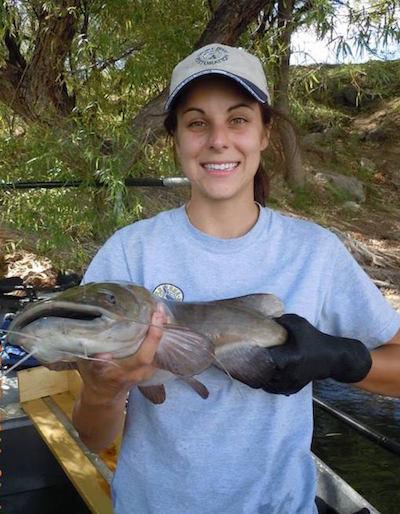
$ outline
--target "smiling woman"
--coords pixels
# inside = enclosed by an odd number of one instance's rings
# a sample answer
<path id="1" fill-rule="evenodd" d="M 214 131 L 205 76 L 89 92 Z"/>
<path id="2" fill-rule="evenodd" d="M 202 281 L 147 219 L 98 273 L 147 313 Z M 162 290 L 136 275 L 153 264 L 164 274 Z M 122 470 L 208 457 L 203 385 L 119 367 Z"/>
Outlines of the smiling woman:
<path id="1" fill-rule="evenodd" d="M 213 74 L 213 76 L 201 77 L 194 79 L 171 104 L 164 122 L 165 129 L 169 135 L 174 138 L 176 152 L 179 146 L 178 120 L 179 114 L 182 122 L 179 126 L 179 129 L 187 128 L 192 132 L 199 135 L 203 135 L 203 140 L 206 133 L 214 139 L 213 152 L 217 152 L 213 157 L 216 162 L 204 163 L 210 172 L 215 171 L 221 176 L 223 171 L 230 171 L 236 167 L 237 161 L 224 162 L 225 155 L 217 155 L 230 152 L 224 152 L 226 143 L 220 139 L 235 134 L 243 136 L 250 133 L 252 128 L 259 131 L 258 136 L 254 142 L 253 147 L 260 143 L 258 148 L 253 148 L 260 153 L 268 146 L 273 116 L 277 117 L 281 115 L 272 109 L 269 104 L 257 102 L 253 96 L 245 89 L 224 75 Z M 260 204 L 264 206 L 269 193 L 270 184 L 268 175 L 264 169 L 258 154 L 258 166 L 256 167 L 254 179 L 254 199 Z M 226 118 L 224 122 L 229 131 L 222 130 L 216 123 L 218 110 L 212 105 L 208 105 L 208 112 L 197 106 L 189 106 L 187 102 L 200 101 L 212 102 L 213 97 L 208 95 L 210 89 L 220 96 L 226 104 Z M 214 97 L 218 108 L 222 108 L 216 97 Z M 228 91 L 230 96 L 229 103 L 227 97 Z M 198 98 L 192 98 L 197 92 Z M 184 161 L 180 158 L 182 166 Z"/>
<path id="2" fill-rule="evenodd" d="M 125 281 L 136 283 L 163 297 L 173 293 L 177 300 L 190 303 L 234 299 L 237 311 L 234 320 L 244 328 L 247 346 L 257 346 L 247 323 L 238 321 L 241 308 L 263 317 L 258 305 L 245 305 L 241 297 L 259 293 L 273 293 L 283 301 L 286 314 L 272 319 L 286 329 L 288 335 L 283 344 L 268 348 L 273 364 L 270 377 L 263 372 L 267 352 L 260 351 L 245 363 L 261 380 L 258 384 L 240 383 L 212 365 L 197 376 L 210 393 L 206 401 L 176 380 L 166 384 L 166 400 L 160 405 L 149 404 L 138 389 L 139 382 L 152 378 L 159 363 L 155 355 L 164 336 L 166 319 L 162 312 L 153 312 L 152 323 L 137 353 L 115 366 L 97 362 L 77 362 L 85 384 L 74 409 L 74 424 L 85 443 L 96 452 L 111 443 L 121 424 L 127 396 L 128 402 L 123 441 L 113 484 L 113 500 L 116 514 L 223 514 L 314 514 L 324 511 L 320 501 L 316 507 L 316 472 L 310 449 L 313 427 L 311 381 L 329 378 L 400 396 L 400 335 L 400 319 L 334 234 L 312 223 L 291 218 L 264 206 L 268 190 L 267 176 L 261 166 L 261 153 L 268 147 L 272 112 L 266 79 L 260 60 L 244 50 L 219 44 L 202 47 L 176 65 L 172 75 L 165 124 L 173 140 L 178 161 L 192 186 L 188 204 L 123 228 L 113 235 L 98 252 L 85 274 L 84 282 Z M 233 356 L 231 364 L 240 377 L 240 358 Z"/>
<path id="3" fill-rule="evenodd" d="M 191 198 L 186 210 L 193 224 L 201 229 L 206 228 L 201 221 L 206 218 L 206 211 L 214 210 L 217 204 L 220 214 L 230 218 L 233 230 L 229 231 L 229 237 L 236 237 L 245 233 L 254 225 L 258 217 L 258 209 L 254 201 L 254 178 L 260 164 L 261 152 L 266 148 L 268 141 L 268 128 L 264 125 L 259 104 L 230 79 L 219 77 L 214 77 L 210 79 L 200 78 L 189 89 L 177 105 L 177 127 L 174 136 L 176 152 L 184 173 L 191 183 Z M 226 237 L 227 227 L 224 222 L 221 227 L 210 227 L 212 235 Z"/>

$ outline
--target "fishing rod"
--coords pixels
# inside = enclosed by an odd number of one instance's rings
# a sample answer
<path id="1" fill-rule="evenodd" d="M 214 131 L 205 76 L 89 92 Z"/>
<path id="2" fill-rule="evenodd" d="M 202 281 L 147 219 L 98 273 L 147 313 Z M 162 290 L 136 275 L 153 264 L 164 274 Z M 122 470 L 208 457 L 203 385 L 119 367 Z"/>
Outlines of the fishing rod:
<path id="1" fill-rule="evenodd" d="M 370 428 L 349 415 L 338 409 L 333 407 L 317 397 L 313 396 L 313 400 L 314 404 L 345 423 L 360 433 L 393 453 L 400 456 L 400 443 Z"/>
<path id="2" fill-rule="evenodd" d="M 19 181 L 8 183 L 0 182 L 0 190 L 52 189 L 59 188 L 88 187 L 101 188 L 107 185 L 99 181 L 69 180 L 63 181 L 34 181 L 30 182 L 24 181 Z M 186 177 L 168 177 L 164 178 L 128 178 L 123 181 L 126 187 L 165 187 L 169 188 L 186 186 L 190 183 Z"/>

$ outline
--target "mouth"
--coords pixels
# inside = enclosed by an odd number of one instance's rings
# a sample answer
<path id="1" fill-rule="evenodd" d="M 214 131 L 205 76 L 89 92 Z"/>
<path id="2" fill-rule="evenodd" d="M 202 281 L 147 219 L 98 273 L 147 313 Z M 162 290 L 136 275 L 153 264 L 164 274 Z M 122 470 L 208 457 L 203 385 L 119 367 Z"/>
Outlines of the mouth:
<path id="1" fill-rule="evenodd" d="M 16 320 L 20 329 L 41 318 L 50 317 L 56 317 L 65 318 L 82 321 L 92 321 L 103 317 L 108 314 L 102 309 L 96 306 L 92 306 L 85 304 L 71 304 L 71 302 L 65 302 L 51 303 L 36 304 L 32 309 L 22 314 Z"/>
<path id="2" fill-rule="evenodd" d="M 210 162 L 202 163 L 201 166 L 206 170 L 208 174 L 215 175 L 223 176 L 232 174 L 239 165 L 241 161 L 228 161 L 226 162 Z"/>

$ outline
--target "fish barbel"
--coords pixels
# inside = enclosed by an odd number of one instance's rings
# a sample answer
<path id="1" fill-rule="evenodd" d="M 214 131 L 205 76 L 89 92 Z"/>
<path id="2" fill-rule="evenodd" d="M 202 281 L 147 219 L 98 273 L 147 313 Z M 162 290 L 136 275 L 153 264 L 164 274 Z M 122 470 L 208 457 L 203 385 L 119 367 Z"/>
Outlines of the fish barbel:
<path id="1" fill-rule="evenodd" d="M 22 347 L 44 363 L 72 362 L 82 358 L 92 358 L 99 353 L 111 353 L 114 360 L 130 356 L 137 352 L 147 333 L 153 314 L 161 303 L 168 321 L 163 327 L 163 334 L 154 359 L 157 370 L 151 378 L 139 384 L 139 388 L 143 395 L 154 403 L 162 403 L 165 399 L 164 383 L 169 380 L 179 378 L 189 384 L 203 399 L 209 395 L 206 387 L 193 377 L 213 365 L 253 388 L 262 388 L 271 376 L 274 366 L 267 349 L 286 342 L 287 331 L 273 319 L 283 314 L 283 304 L 276 296 L 269 294 L 256 294 L 224 300 L 205 302 L 179 302 L 156 297 L 143 287 L 131 283 L 106 282 L 87 284 L 71 288 L 52 297 L 29 305 L 15 317 L 9 328 L 8 342 Z"/>

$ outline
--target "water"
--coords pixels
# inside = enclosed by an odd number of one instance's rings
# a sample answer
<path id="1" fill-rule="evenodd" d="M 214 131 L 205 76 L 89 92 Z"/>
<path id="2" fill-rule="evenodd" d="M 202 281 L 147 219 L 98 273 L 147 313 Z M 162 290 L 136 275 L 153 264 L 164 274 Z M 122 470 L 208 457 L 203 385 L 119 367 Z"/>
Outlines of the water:
<path id="1" fill-rule="evenodd" d="M 313 445 L 313 451 L 350 484 L 383 514 L 400 514 L 400 456 L 393 453 L 368 439 L 321 409 L 316 406 L 315 411 L 315 425 Z M 332 406 L 348 414 L 370 428 L 400 443 L 400 400 L 373 394 L 329 380 L 325 380 L 317 383 L 314 387 L 314 394 Z"/>

